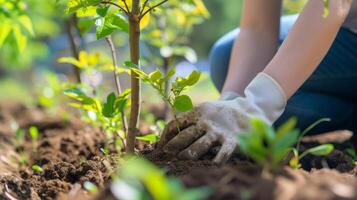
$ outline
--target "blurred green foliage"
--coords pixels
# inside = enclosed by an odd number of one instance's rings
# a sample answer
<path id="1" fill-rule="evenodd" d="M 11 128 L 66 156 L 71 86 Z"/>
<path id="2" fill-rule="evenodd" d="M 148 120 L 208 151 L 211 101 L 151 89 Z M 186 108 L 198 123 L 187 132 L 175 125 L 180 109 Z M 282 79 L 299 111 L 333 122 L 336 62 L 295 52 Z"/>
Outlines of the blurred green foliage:
<path id="1" fill-rule="evenodd" d="M 45 42 L 47 38 L 52 37 L 58 34 L 60 29 L 56 20 L 57 19 L 61 18 L 55 3 L 55 0 L 51 0 L 45 3 L 41 0 L 0 0 L 0 18 L 1 22 L 0 27 L 1 32 L 0 37 L 0 47 L 2 46 L 0 53 L 0 61 L 1 59 L 0 67 L 10 69 L 26 68 L 31 67 L 35 59 L 45 59 L 48 54 L 48 48 Z"/>
<path id="2" fill-rule="evenodd" d="M 119 199 L 126 200 L 140 199 L 145 200 L 151 199 L 154 200 L 164 200 L 168 199 L 185 200 L 198 200 L 207 198 L 211 194 L 212 190 L 206 187 L 187 189 L 180 180 L 176 178 L 167 176 L 162 170 L 150 162 L 141 158 L 134 157 L 132 158 L 127 158 L 123 163 L 115 175 L 113 183 L 111 186 L 111 190 L 115 197 Z"/>

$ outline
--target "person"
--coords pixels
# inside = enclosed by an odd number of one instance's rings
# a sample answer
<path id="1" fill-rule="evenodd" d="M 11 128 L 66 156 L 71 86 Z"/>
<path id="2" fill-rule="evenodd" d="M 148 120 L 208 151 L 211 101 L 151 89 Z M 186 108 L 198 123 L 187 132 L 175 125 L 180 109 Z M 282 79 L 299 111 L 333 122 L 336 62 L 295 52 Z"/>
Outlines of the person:
<path id="1" fill-rule="evenodd" d="M 281 17 L 282 0 L 244 0 L 241 27 L 229 33 L 215 43 L 210 55 L 211 71 L 211 76 L 215 86 L 222 92 L 219 100 L 201 104 L 192 111 L 184 114 L 176 120 L 170 122 L 165 129 L 159 144 L 166 152 L 175 154 L 182 159 L 198 159 L 210 150 L 214 146 L 218 143 L 222 146 L 213 161 L 219 163 L 227 161 L 239 144 L 236 138 L 236 134 L 243 134 L 249 127 L 249 119 L 253 117 L 261 119 L 270 125 L 278 126 L 293 116 L 297 116 L 298 122 L 297 127 L 302 130 L 317 120 L 327 117 L 332 121 L 319 126 L 315 131 L 320 132 L 339 129 L 349 129 L 357 132 L 357 0 L 330 0 L 328 4 L 328 15 L 324 17 L 324 0 L 309 0 L 299 15 Z"/>

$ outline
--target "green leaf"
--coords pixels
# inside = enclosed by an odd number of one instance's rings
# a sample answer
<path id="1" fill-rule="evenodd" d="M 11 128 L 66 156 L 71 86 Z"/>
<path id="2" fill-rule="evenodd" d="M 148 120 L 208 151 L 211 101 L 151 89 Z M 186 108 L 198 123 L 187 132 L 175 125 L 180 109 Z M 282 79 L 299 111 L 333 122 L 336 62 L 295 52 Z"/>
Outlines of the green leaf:
<path id="1" fill-rule="evenodd" d="M 6 20 L 1 23 L 0 24 L 0 46 L 1 48 L 6 39 L 9 35 L 12 29 L 12 27 L 11 23 L 7 20 Z"/>
<path id="2" fill-rule="evenodd" d="M 155 70 L 155 71 L 149 74 L 149 78 L 151 82 L 155 82 L 161 78 L 162 76 L 162 72 L 158 69 Z"/>
<path id="3" fill-rule="evenodd" d="M 267 124 L 262 120 L 257 118 L 252 118 L 251 121 L 251 126 L 253 130 L 254 131 L 261 134 L 262 140 L 267 140 L 268 144 L 272 144 L 275 137 L 275 134 L 273 128 Z"/>
<path id="4" fill-rule="evenodd" d="M 70 14 L 75 12 L 81 9 L 85 9 L 90 6 L 93 6 L 98 4 L 103 0 L 68 0 L 66 11 L 66 13 Z"/>
<path id="5" fill-rule="evenodd" d="M 43 168 L 38 165 L 34 165 L 31 167 L 33 171 L 38 172 L 43 172 L 44 171 Z"/>
<path id="6" fill-rule="evenodd" d="M 22 143 L 24 140 L 25 135 L 23 130 L 19 128 L 17 128 L 15 133 L 15 137 L 17 142 Z"/>
<path id="7" fill-rule="evenodd" d="M 313 155 L 318 156 L 322 156 L 330 154 L 334 149 L 334 146 L 331 144 L 322 144 L 324 145 L 320 145 L 316 147 L 311 148 L 305 151 Z"/>
<path id="8" fill-rule="evenodd" d="M 139 69 L 135 68 L 131 68 L 132 71 L 134 72 L 145 81 L 147 81 L 149 79 L 147 74 L 143 71 Z"/>
<path id="9" fill-rule="evenodd" d="M 142 136 L 137 136 L 136 139 L 139 140 L 149 142 L 156 142 L 160 140 L 160 137 L 157 135 L 153 133 L 154 134 L 149 134 Z"/>
<path id="10" fill-rule="evenodd" d="M 256 161 L 256 162 L 261 163 L 268 158 L 266 158 L 267 154 L 267 150 L 264 146 L 263 141 L 263 136 L 262 134 L 251 129 L 250 132 L 245 133 L 241 133 L 237 135 L 240 149 L 247 155 Z"/>
<path id="11" fill-rule="evenodd" d="M 163 79 L 165 81 L 170 79 L 176 72 L 174 68 L 170 68 L 168 72 L 166 74 Z"/>
<path id="12" fill-rule="evenodd" d="M 102 112 L 103 116 L 108 117 L 106 118 L 111 118 L 115 116 L 115 111 L 114 104 L 115 106 L 116 97 L 115 93 L 110 93 L 107 97 L 107 101 L 108 102 L 104 103 Z"/>
<path id="13" fill-rule="evenodd" d="M 125 60 L 124 65 L 129 68 L 134 68 L 138 69 L 138 66 L 130 61 L 126 61 Z"/>
<path id="14" fill-rule="evenodd" d="M 19 26 L 14 26 L 13 29 L 14 36 L 19 50 L 19 52 L 23 52 L 25 49 L 27 42 L 27 37 L 24 35 L 22 33 Z"/>
<path id="15" fill-rule="evenodd" d="M 161 130 L 164 130 L 166 124 L 164 120 L 158 120 L 156 123 L 157 127 Z"/>
<path id="16" fill-rule="evenodd" d="M 87 96 L 84 92 L 79 89 L 75 88 L 71 88 L 64 91 L 64 93 L 65 95 L 74 99 L 85 105 L 97 104 L 96 103 L 96 101 L 92 98 Z"/>
<path id="17" fill-rule="evenodd" d="M 95 18 L 91 19 L 83 19 L 79 20 L 78 25 L 79 30 L 81 35 L 83 35 L 91 29 L 91 28 L 95 23 L 97 19 L 98 18 Z"/>
<path id="18" fill-rule="evenodd" d="M 103 7 L 97 7 L 96 12 L 99 16 L 104 17 L 105 17 L 108 11 L 109 7 L 110 6 L 105 6 Z"/>
<path id="19" fill-rule="evenodd" d="M 37 140 L 39 136 L 39 131 L 37 127 L 33 126 L 32 125 L 29 129 L 29 133 L 32 140 Z"/>
<path id="20" fill-rule="evenodd" d="M 186 78 L 187 80 L 186 84 L 189 86 L 192 86 L 198 82 L 200 78 L 201 74 L 201 73 L 197 71 L 194 71 Z"/>
<path id="21" fill-rule="evenodd" d="M 290 132 L 288 132 L 278 139 L 272 147 L 272 152 L 273 162 L 276 163 L 280 163 L 285 157 L 290 150 L 292 146 L 293 145 L 295 144 L 299 135 L 299 131 L 298 130 L 294 130 Z"/>
<path id="22" fill-rule="evenodd" d="M 297 119 L 294 117 L 291 118 L 279 127 L 276 132 L 277 138 L 283 137 L 285 134 L 291 132 L 295 127 L 297 123 Z"/>
<path id="23" fill-rule="evenodd" d="M 177 96 L 174 101 L 174 107 L 177 111 L 182 112 L 186 112 L 192 109 L 193 108 L 193 104 L 191 98 L 189 96 L 185 95 L 179 95 L 181 96 Z"/>
<path id="24" fill-rule="evenodd" d="M 98 40 L 104 38 L 109 35 L 113 33 L 116 30 L 120 30 L 124 32 L 128 32 L 128 23 L 124 17 L 122 15 L 118 14 L 108 14 L 105 18 L 101 18 L 96 21 L 97 27 L 98 25 L 96 35 Z"/>
<path id="25" fill-rule="evenodd" d="M 66 63 L 71 64 L 79 68 L 82 68 L 82 63 L 81 63 L 76 59 L 72 57 L 62 57 L 58 59 L 58 62 L 61 63 Z"/>
<path id="26" fill-rule="evenodd" d="M 34 32 L 32 22 L 30 18 L 26 15 L 22 15 L 18 17 L 18 19 L 20 23 L 29 33 L 29 34 L 34 35 Z"/>

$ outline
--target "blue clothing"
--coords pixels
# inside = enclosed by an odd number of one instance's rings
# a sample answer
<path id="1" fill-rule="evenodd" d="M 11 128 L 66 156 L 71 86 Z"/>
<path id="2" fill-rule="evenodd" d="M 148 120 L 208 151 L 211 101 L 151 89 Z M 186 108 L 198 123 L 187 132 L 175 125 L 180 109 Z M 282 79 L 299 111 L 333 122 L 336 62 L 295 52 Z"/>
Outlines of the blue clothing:
<path id="1" fill-rule="evenodd" d="M 332 46 L 318 67 L 305 83 L 300 88 L 288 101 L 285 111 L 275 124 L 277 126 L 293 116 L 298 117 L 298 127 L 301 131 L 319 119 L 326 117 L 331 118 L 331 122 L 326 122 L 316 127 L 312 132 L 317 133 L 328 131 L 344 129 L 348 129 L 357 133 L 357 34 L 345 28 L 341 28 Z M 215 43 L 210 53 L 211 77 L 218 90 L 222 89 L 227 73 L 233 43 L 240 29 L 237 29 L 224 36 Z M 296 21 L 298 15 L 286 16 L 281 18 L 281 22 L 279 42 L 281 44 Z"/>

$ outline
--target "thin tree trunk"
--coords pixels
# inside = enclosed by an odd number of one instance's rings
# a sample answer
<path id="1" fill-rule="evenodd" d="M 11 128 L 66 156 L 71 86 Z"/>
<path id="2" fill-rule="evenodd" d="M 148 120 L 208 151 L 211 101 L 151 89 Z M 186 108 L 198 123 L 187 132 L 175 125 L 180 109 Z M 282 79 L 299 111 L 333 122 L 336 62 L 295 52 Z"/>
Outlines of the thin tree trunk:
<path id="1" fill-rule="evenodd" d="M 116 52 L 115 47 L 113 43 L 111 35 L 110 37 L 109 35 L 106 39 L 111 50 L 112 59 L 114 68 L 114 73 L 113 71 L 115 83 L 116 85 L 117 93 L 119 96 L 122 92 L 121 85 L 120 86 L 120 81 L 118 73 L 118 67 L 117 63 Z M 123 130 L 126 134 L 127 126 L 127 122 L 126 117 L 124 111 L 121 111 L 121 114 L 123 126 Z"/>
<path id="2" fill-rule="evenodd" d="M 67 33 L 70 44 L 73 57 L 77 58 L 78 60 L 79 54 L 80 39 L 79 37 L 75 27 L 76 25 L 76 18 L 73 14 L 66 22 L 67 29 Z M 77 83 L 81 83 L 80 70 L 78 67 L 74 66 L 73 67 L 73 68 L 76 80 Z"/>
<path id="3" fill-rule="evenodd" d="M 135 147 L 135 137 L 138 131 L 138 124 L 140 112 L 140 80 L 138 75 L 132 70 L 131 73 L 131 109 L 129 125 L 128 129 L 128 133 L 126 137 L 126 153 L 134 153 Z M 132 0 L 132 11 L 129 17 L 129 31 L 130 53 L 130 58 L 131 62 L 139 67 L 140 48 L 139 44 L 140 34 L 140 22 L 139 18 L 140 12 L 140 0 Z"/>
<path id="4" fill-rule="evenodd" d="M 170 58 L 164 57 L 163 60 L 163 67 L 162 65 L 164 72 L 165 70 L 165 74 L 167 74 L 169 70 L 170 60 Z M 169 105 L 166 101 L 165 104 L 164 111 L 165 115 L 164 118 L 166 122 L 168 120 L 170 115 L 169 110 L 170 110 Z M 170 92 L 170 80 L 166 80 L 165 83 L 164 93 L 168 96 Z"/>

